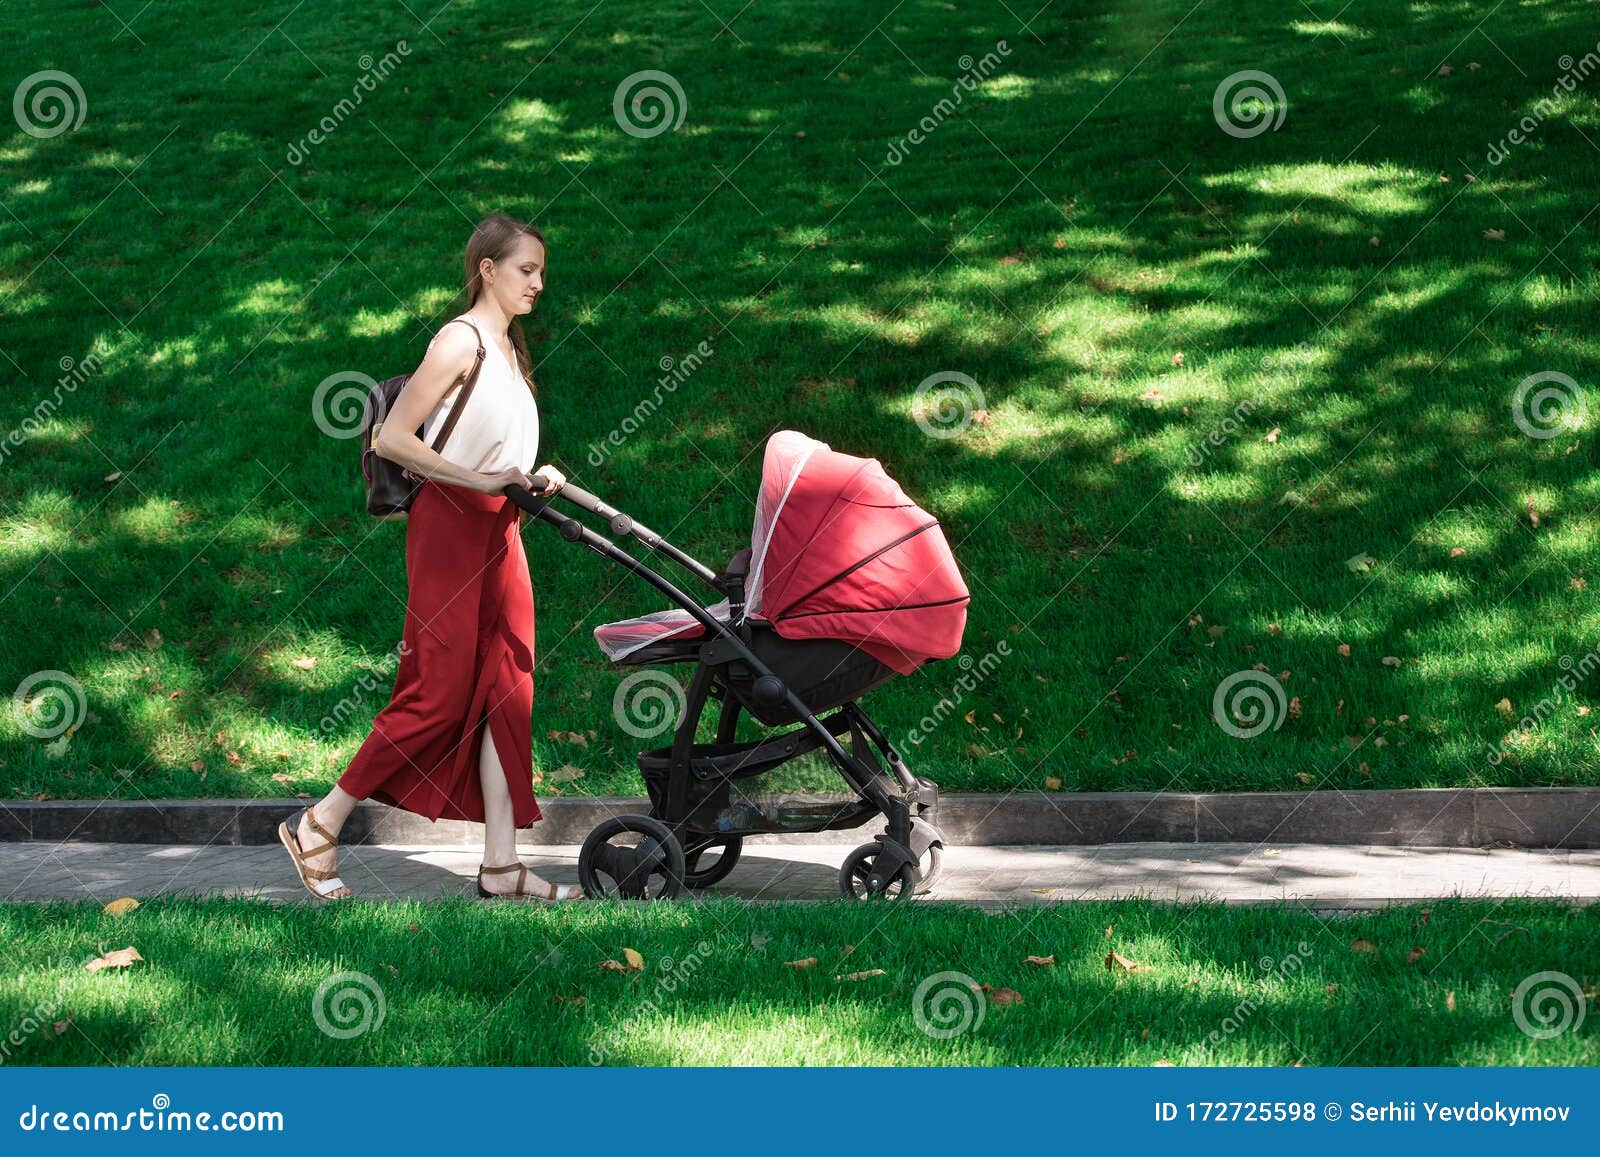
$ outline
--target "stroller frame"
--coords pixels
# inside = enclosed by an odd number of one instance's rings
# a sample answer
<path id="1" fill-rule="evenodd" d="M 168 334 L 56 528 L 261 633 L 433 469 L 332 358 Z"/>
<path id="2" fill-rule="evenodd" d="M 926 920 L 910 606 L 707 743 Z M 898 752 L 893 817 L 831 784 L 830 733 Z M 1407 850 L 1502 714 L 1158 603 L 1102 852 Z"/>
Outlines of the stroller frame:
<path id="1" fill-rule="evenodd" d="M 878 840 L 855 850 L 841 870 L 841 891 L 858 898 L 888 893 L 904 899 L 931 886 L 944 842 L 932 820 L 939 790 L 932 781 L 913 776 L 889 740 L 852 698 L 824 719 L 814 711 L 751 648 L 751 627 L 743 615 L 746 573 L 742 565 L 716 573 L 642 523 L 581 488 L 566 482 L 550 496 L 538 496 L 515 484 L 502 491 L 522 510 L 555 528 L 563 540 L 579 544 L 639 576 L 699 622 L 707 631 L 697 648 L 696 668 L 670 749 L 640 755 L 669 758 L 665 798 L 650 817 L 614 816 L 593 830 L 580 857 L 580 878 L 595 875 L 584 868 L 586 856 L 619 882 L 621 896 L 680 895 L 686 875 L 685 850 L 694 856 L 720 843 L 729 848 L 706 882 L 713 882 L 732 868 L 742 836 L 766 830 L 711 830 L 691 820 L 688 796 L 692 777 L 733 779 L 772 767 L 820 746 L 864 804 L 808 831 L 859 826 L 882 814 L 888 825 Z M 667 578 L 579 520 L 554 509 L 550 499 L 559 498 L 607 521 L 607 530 L 618 538 L 630 537 L 676 563 L 729 599 L 730 619 L 725 624 Z M 801 726 L 754 743 L 734 743 L 742 703 L 724 675 L 729 664 L 741 662 L 755 675 L 751 691 L 758 703 L 774 710 L 785 706 Z M 700 719 L 711 699 L 721 700 L 715 745 L 695 744 Z M 608 841 L 625 830 L 644 836 L 635 849 L 611 845 Z M 932 869 L 919 874 L 918 860 L 931 855 Z M 847 728 L 852 736 L 848 751 L 837 736 Z M 591 879 L 585 878 L 585 891 L 596 892 Z M 872 752 L 881 754 L 887 773 Z"/>

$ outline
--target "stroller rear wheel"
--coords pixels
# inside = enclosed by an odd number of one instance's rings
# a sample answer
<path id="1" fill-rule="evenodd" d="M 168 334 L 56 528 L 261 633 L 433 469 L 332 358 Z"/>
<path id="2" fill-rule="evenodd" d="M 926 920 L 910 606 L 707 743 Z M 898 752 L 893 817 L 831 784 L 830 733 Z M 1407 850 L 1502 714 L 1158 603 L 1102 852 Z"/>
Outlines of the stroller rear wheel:
<path id="1" fill-rule="evenodd" d="M 592 898 L 640 899 L 677 898 L 682 895 L 685 885 L 685 858 L 683 849 L 670 829 L 654 818 L 636 815 L 613 816 L 593 829 L 581 848 L 578 863 L 579 879 L 586 895 Z"/>
<path id="2" fill-rule="evenodd" d="M 840 890 L 846 898 L 865 900 L 881 897 L 899 900 L 913 899 L 917 891 L 917 868 L 911 864 L 903 864 L 893 876 L 881 882 L 875 890 L 872 881 L 876 860 L 884 850 L 883 845 L 877 841 L 857 847 L 840 867 Z"/>
<path id="3" fill-rule="evenodd" d="M 685 883 L 691 890 L 709 887 L 725 878 L 737 864 L 742 850 L 742 837 L 735 835 L 721 835 L 703 838 L 690 838 L 685 849 Z M 702 858 L 719 848 L 720 852 L 708 863 L 702 864 Z"/>

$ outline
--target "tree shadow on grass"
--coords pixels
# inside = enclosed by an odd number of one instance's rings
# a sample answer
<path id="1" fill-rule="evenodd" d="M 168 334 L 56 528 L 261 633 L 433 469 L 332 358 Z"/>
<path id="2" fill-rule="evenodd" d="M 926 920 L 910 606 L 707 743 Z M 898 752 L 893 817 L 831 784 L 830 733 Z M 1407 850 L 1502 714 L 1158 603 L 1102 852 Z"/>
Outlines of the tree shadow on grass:
<path id="1" fill-rule="evenodd" d="M 1510 419 L 1516 383 L 1543 369 L 1593 376 L 1577 313 L 1600 225 L 1576 191 L 1593 185 L 1592 103 L 1562 106 L 1503 167 L 1483 163 L 1482 151 L 1550 88 L 1549 63 L 1586 47 L 1577 6 L 1551 5 L 1489 29 L 1469 4 L 1404 12 L 1359 0 L 1335 20 L 1153 9 L 1041 16 L 1035 40 L 999 9 L 957 25 L 899 13 L 863 41 L 793 5 L 761 13 L 750 45 L 719 60 L 716 88 L 692 85 L 684 128 L 647 139 L 621 132 L 607 106 L 619 78 L 678 47 L 658 31 L 621 48 L 600 28 L 575 30 L 564 67 L 497 103 L 529 64 L 461 79 L 432 40 L 302 164 L 280 156 L 348 85 L 269 43 L 248 75 L 195 71 L 168 108 L 113 65 L 86 135 L 22 141 L 0 166 L 43 183 L 22 193 L 19 214 L 82 227 L 66 252 L 83 295 L 48 267 L 12 296 L 16 356 L 39 391 L 64 350 L 110 353 L 0 476 L 13 542 L 0 559 L 7 670 L 74 672 L 97 718 L 73 737 L 72 780 L 36 741 L 8 733 L 5 752 L 20 794 L 273 792 L 284 763 L 307 787 L 333 775 L 364 732 L 357 719 L 320 729 L 399 636 L 404 532 L 361 519 L 352 442 L 319 432 L 308 398 L 336 370 L 399 373 L 455 307 L 452 251 L 478 214 L 510 204 L 540 217 L 552 240 L 549 299 L 535 316 L 548 449 L 569 473 L 715 564 L 747 535 L 762 438 L 783 425 L 877 458 L 943 521 L 973 586 L 969 650 L 1009 637 L 1023 645 L 974 695 L 1005 731 L 942 728 L 918 753 L 951 786 L 1173 786 L 1278 786 L 1303 767 L 1341 787 L 1460 781 L 1589 782 L 1595 769 L 1569 725 L 1524 768 L 1463 769 L 1501 727 L 1492 702 L 1538 700 L 1596 624 L 1570 596 L 1593 541 L 1593 438 L 1529 439 Z M 541 526 L 526 536 L 541 595 L 541 717 L 596 736 L 593 790 L 631 790 L 630 753 L 605 718 L 613 674 L 586 651 L 589 626 L 661 606 L 655 594 L 594 562 L 569 565 Z M 1211 723 L 1211 691 L 1228 672 L 1266 659 L 1306 709 L 1289 733 L 1242 752 Z M 1243 139 L 1218 127 L 1212 95 L 1226 76 L 1251 68 L 1270 72 L 1289 97 L 1281 128 Z M 951 369 L 977 381 L 987 417 L 952 438 L 929 438 L 916 423 L 918 383 Z M 978 57 L 1007 35 L 1011 55 L 898 166 L 882 154 L 952 91 L 951 48 Z M 874 696 L 891 731 L 920 718 L 955 677 L 935 667 Z M 1433 720 L 1401 744 L 1349 758 L 1352 717 Z M 449 15 L 449 35 L 497 52 L 534 50 L 470 4 Z M 661 366 L 708 340 L 716 352 L 683 383 L 663 390 Z M 151 135 L 220 106 L 232 110 L 225 132 Z M 115 157 L 160 195 L 153 214 L 104 169 Z M 652 400 L 653 406 L 596 467 L 586 455 Z M 428 126 L 482 124 L 454 153 Z M 1352 675 L 1333 647 L 1354 640 L 1368 665 Z M 1383 682 L 1377 655 L 1403 653 L 1403 677 Z M 303 51 L 332 60 L 327 34 L 307 31 Z M 535 730 L 540 760 L 571 757 Z M 311 650 L 323 668 L 315 679 L 292 664 Z"/>

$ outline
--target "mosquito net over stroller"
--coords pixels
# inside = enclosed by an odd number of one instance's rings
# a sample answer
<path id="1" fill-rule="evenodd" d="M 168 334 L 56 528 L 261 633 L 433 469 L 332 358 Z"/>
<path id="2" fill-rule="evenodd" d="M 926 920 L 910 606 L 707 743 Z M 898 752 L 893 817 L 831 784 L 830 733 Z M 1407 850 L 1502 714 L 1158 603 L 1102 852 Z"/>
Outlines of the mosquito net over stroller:
<path id="1" fill-rule="evenodd" d="M 929 660 L 948 658 L 959 652 L 970 596 L 937 520 L 915 504 L 875 460 L 844 454 L 795 430 L 775 432 L 767 442 L 750 546 L 743 619 L 769 627 L 781 641 L 827 640 L 864 653 L 889 674 L 909 674 Z M 689 612 L 677 608 L 596 627 L 596 642 L 614 663 L 690 660 L 705 629 Z M 705 609 L 720 621 L 729 621 L 732 612 L 726 600 Z"/>

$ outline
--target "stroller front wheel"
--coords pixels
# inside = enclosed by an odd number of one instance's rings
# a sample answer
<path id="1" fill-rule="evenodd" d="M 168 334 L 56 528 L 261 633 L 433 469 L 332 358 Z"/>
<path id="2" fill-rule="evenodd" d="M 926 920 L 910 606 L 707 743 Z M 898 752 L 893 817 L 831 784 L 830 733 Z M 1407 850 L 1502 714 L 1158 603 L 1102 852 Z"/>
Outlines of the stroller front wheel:
<path id="1" fill-rule="evenodd" d="M 859 900 L 868 900 L 880 897 L 899 900 L 913 899 L 917 891 L 917 870 L 913 864 L 903 864 L 892 877 L 879 881 L 875 888 L 873 879 L 876 860 L 884 851 L 883 844 L 877 841 L 857 847 L 840 867 L 840 888 L 844 897 Z"/>
<path id="2" fill-rule="evenodd" d="M 623 815 L 607 819 L 590 832 L 580 851 L 578 866 L 579 879 L 586 895 L 592 898 L 638 899 L 679 898 L 685 886 L 685 858 L 682 846 L 668 827 L 650 816 Z"/>
<path id="3" fill-rule="evenodd" d="M 918 881 L 916 889 L 918 894 L 925 894 L 931 891 L 942 873 L 943 845 L 937 841 L 929 845 L 928 850 L 918 862 Z"/>

